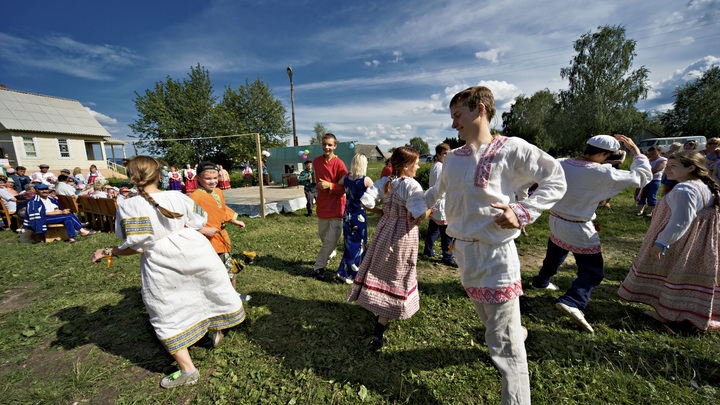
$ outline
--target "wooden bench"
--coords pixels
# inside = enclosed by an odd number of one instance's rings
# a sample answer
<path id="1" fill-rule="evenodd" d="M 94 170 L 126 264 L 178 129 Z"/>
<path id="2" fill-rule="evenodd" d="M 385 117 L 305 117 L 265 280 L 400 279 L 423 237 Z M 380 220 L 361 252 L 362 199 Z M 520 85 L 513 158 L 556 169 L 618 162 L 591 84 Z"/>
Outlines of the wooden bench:
<path id="1" fill-rule="evenodd" d="M 115 233 L 115 222 L 117 211 L 117 203 L 115 199 L 107 198 L 100 198 L 96 200 L 100 209 L 104 224 L 104 228 L 109 232 Z"/>
<path id="2" fill-rule="evenodd" d="M 4 221 L 7 227 L 14 231 L 20 227 L 19 220 L 16 216 L 14 212 L 12 213 L 9 212 L 7 207 L 0 198 L 0 204 L 2 208 L 2 212 Z"/>
<path id="3" fill-rule="evenodd" d="M 63 224 L 47 224 L 47 232 L 45 235 L 45 243 L 48 243 L 59 240 L 63 240 L 64 241 L 69 240 L 66 230 Z"/>

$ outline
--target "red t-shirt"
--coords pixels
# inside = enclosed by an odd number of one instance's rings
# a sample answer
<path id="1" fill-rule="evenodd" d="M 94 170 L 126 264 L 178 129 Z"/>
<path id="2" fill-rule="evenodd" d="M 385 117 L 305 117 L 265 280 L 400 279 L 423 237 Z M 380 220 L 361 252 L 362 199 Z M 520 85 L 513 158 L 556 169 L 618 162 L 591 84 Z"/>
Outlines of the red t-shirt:
<path id="1" fill-rule="evenodd" d="M 344 177 L 348 172 L 344 162 L 336 156 L 326 162 L 325 156 L 319 156 L 313 160 L 313 166 L 318 184 L 316 202 L 316 210 L 318 218 L 326 219 L 337 218 L 342 218 L 344 214 L 345 204 L 345 188 L 341 183 Z M 330 189 L 320 189 L 319 182 L 323 180 L 333 183 Z"/>
<path id="2" fill-rule="evenodd" d="M 389 166 L 384 166 L 381 172 L 381 178 L 383 177 L 390 176 L 392 173 L 392 168 Z"/>

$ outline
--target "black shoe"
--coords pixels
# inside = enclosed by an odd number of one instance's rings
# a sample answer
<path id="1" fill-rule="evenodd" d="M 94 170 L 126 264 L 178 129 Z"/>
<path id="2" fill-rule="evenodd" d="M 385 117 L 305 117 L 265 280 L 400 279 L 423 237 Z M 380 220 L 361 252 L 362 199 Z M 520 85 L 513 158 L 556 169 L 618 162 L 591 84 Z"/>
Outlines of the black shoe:
<path id="1" fill-rule="evenodd" d="M 317 280 L 324 281 L 325 279 L 325 270 L 324 268 L 322 269 L 318 269 L 314 270 L 314 276 Z"/>
<path id="2" fill-rule="evenodd" d="M 458 268 L 458 265 L 453 257 L 449 260 L 442 260 L 441 263 L 449 267 L 456 268 Z"/>
<path id="3" fill-rule="evenodd" d="M 306 213 L 305 216 L 308 217 L 312 216 L 312 214 L 310 213 Z"/>
<path id="4" fill-rule="evenodd" d="M 374 351 L 379 350 L 384 346 L 384 340 L 383 336 L 387 325 L 384 325 L 379 322 L 376 322 L 373 336 L 370 349 Z"/>

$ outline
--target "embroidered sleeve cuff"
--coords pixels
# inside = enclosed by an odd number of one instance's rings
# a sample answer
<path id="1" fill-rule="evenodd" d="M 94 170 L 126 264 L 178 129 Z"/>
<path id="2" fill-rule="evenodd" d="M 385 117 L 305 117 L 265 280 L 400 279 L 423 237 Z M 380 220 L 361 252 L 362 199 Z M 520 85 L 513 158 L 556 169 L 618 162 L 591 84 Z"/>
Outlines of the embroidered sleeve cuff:
<path id="1" fill-rule="evenodd" d="M 529 212 L 522 204 L 518 203 L 510 203 L 509 206 L 515 214 L 520 224 L 521 228 L 522 228 L 529 224 L 531 220 L 531 217 Z"/>
<path id="2" fill-rule="evenodd" d="M 662 242 L 657 241 L 656 240 L 655 245 L 661 248 L 662 250 L 662 255 L 664 256 L 666 254 L 669 247 L 669 246 L 662 243 Z"/>

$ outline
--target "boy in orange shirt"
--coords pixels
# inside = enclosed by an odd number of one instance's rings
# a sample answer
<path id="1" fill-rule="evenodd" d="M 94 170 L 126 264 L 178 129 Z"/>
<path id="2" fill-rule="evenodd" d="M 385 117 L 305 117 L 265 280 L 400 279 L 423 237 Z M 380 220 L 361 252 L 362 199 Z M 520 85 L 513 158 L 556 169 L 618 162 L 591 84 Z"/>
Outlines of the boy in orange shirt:
<path id="1" fill-rule="evenodd" d="M 219 168 L 211 162 L 201 162 L 197 169 L 197 177 L 199 186 L 189 197 L 194 201 L 205 211 L 207 219 L 206 226 L 203 230 L 203 234 L 210 239 L 211 244 L 226 266 L 232 285 L 236 287 L 235 273 L 233 271 L 230 236 L 225 229 L 225 223 L 232 223 L 244 229 L 244 222 L 238 220 L 238 214 L 228 207 L 225 202 L 223 191 L 217 187 L 219 182 Z M 243 301 L 249 301 L 251 296 L 244 294 L 239 294 Z M 254 256 L 254 252 L 242 253 L 247 257 Z"/>

